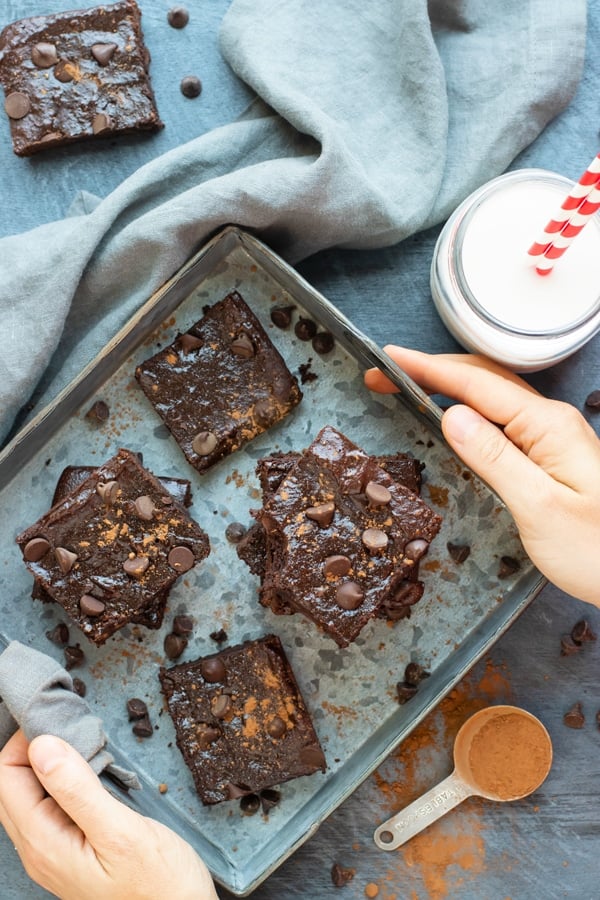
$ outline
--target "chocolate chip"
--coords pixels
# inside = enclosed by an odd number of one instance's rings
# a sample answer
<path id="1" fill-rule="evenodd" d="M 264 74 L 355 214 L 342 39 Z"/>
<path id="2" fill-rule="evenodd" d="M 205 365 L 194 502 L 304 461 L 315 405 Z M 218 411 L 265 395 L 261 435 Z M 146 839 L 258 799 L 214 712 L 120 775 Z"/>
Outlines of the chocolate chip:
<path id="1" fill-rule="evenodd" d="M 137 557 L 129 558 L 123 562 L 123 568 L 127 575 L 136 578 L 141 578 L 149 566 L 150 562 L 149 557 L 138 556 Z"/>
<path id="2" fill-rule="evenodd" d="M 466 544 L 460 544 L 451 542 L 447 542 L 446 546 L 449 554 L 453 561 L 457 564 L 461 564 L 469 557 L 471 550 L 470 546 Z"/>
<path id="3" fill-rule="evenodd" d="M 570 656 L 580 652 L 581 648 L 581 644 L 573 641 L 571 635 L 563 635 L 561 639 L 561 647 L 560 656 Z"/>
<path id="4" fill-rule="evenodd" d="M 416 538 L 413 540 L 408 542 L 404 547 L 404 554 L 408 559 L 412 559 L 414 563 L 428 552 L 430 543 L 422 538 Z"/>
<path id="5" fill-rule="evenodd" d="M 260 803 L 264 814 L 268 815 L 271 810 L 277 806 L 280 802 L 281 797 L 280 792 L 269 788 L 265 788 L 260 793 Z"/>
<path id="6" fill-rule="evenodd" d="M 253 411 L 254 417 L 258 423 L 264 426 L 268 426 L 271 422 L 275 411 L 273 403 L 269 398 L 262 398 L 254 404 Z"/>
<path id="7" fill-rule="evenodd" d="M 101 67 L 105 67 L 111 60 L 117 48 L 117 44 L 113 43 L 97 43 L 91 46 L 91 53 Z"/>
<path id="8" fill-rule="evenodd" d="M 56 48 L 53 44 L 46 42 L 39 42 L 32 48 L 31 57 L 32 61 L 36 67 L 44 69 L 54 66 L 58 61 L 58 56 Z"/>
<path id="9" fill-rule="evenodd" d="M 154 503 L 150 497 L 146 495 L 142 495 L 135 499 L 134 506 L 136 514 L 141 520 L 150 521 L 153 519 L 156 509 Z"/>
<path id="10" fill-rule="evenodd" d="M 105 604 L 90 594 L 85 594 L 80 598 L 79 607 L 82 615 L 85 615 L 93 618 L 101 615 L 105 610 Z"/>
<path id="11" fill-rule="evenodd" d="M 55 66 L 53 71 L 54 77 L 62 83 L 68 83 L 73 81 L 75 71 L 72 63 L 71 63 L 66 60 L 60 60 Z"/>
<path id="12" fill-rule="evenodd" d="M 165 638 L 163 645 L 166 656 L 171 660 L 177 659 L 184 651 L 188 643 L 187 637 L 173 633 L 168 633 Z"/>
<path id="13" fill-rule="evenodd" d="M 46 631 L 46 636 L 50 641 L 58 646 L 65 646 L 69 640 L 69 630 L 66 624 L 62 623 L 58 623 L 52 630 Z"/>
<path id="14" fill-rule="evenodd" d="M 352 565 L 351 561 L 347 556 L 341 555 L 333 555 L 326 558 L 323 565 L 323 570 L 325 575 L 340 576 L 346 575 L 349 571 Z"/>
<path id="15" fill-rule="evenodd" d="M 329 332 L 322 331 L 324 332 L 319 332 L 312 338 L 312 346 L 315 351 L 321 355 L 325 355 L 332 351 L 335 342 L 333 335 Z"/>
<path id="16" fill-rule="evenodd" d="M 220 736 L 221 732 L 216 726 L 206 723 L 200 723 L 196 730 L 197 741 L 200 749 L 208 749 Z"/>
<path id="17" fill-rule="evenodd" d="M 585 400 L 585 406 L 593 410 L 600 410 L 600 390 L 594 390 L 588 394 Z"/>
<path id="18" fill-rule="evenodd" d="M 300 749 L 299 758 L 302 765 L 316 769 L 323 769 L 325 766 L 325 759 L 322 749 L 317 745 L 309 745 Z"/>
<path id="19" fill-rule="evenodd" d="M 220 658 L 215 657 L 202 660 L 200 667 L 201 673 L 206 682 L 211 683 L 223 682 L 226 677 L 226 668 L 223 662 Z"/>
<path id="20" fill-rule="evenodd" d="M 363 531 L 361 538 L 363 544 L 371 554 L 377 554 L 383 552 L 387 547 L 389 540 L 387 534 L 379 529 L 373 528 L 368 528 Z"/>
<path id="21" fill-rule="evenodd" d="M 424 669 L 421 665 L 415 662 L 409 662 L 405 668 L 404 679 L 405 683 L 411 686 L 418 686 L 423 679 L 429 677 L 430 673 Z"/>
<path id="22" fill-rule="evenodd" d="M 338 887 L 342 887 L 354 879 L 355 869 L 344 868 L 337 863 L 334 863 L 331 869 L 331 879 L 334 886 Z"/>
<path id="23" fill-rule="evenodd" d="M 578 644 L 596 641 L 596 635 L 593 631 L 589 623 L 585 618 L 577 622 L 573 627 L 571 631 L 571 637 L 574 642 Z"/>
<path id="24" fill-rule="evenodd" d="M 310 341 L 315 336 L 317 329 L 316 323 L 310 319 L 302 317 L 300 317 L 294 328 L 295 333 L 298 338 L 303 341 Z"/>
<path id="25" fill-rule="evenodd" d="M 218 442 L 216 435 L 209 431 L 200 431 L 194 438 L 192 442 L 192 448 L 195 453 L 200 456 L 208 456 L 214 451 L 217 446 Z"/>
<path id="26" fill-rule="evenodd" d="M 183 28 L 188 24 L 189 18 L 189 13 L 186 7 L 180 6 L 170 8 L 167 14 L 167 20 L 170 26 L 177 29 Z"/>
<path id="27" fill-rule="evenodd" d="M 97 113 L 92 120 L 92 132 L 96 135 L 106 132 L 112 128 L 112 121 L 109 115 L 105 113 Z"/>
<path id="28" fill-rule="evenodd" d="M 287 731 L 286 725 L 283 719 L 279 716 L 275 716 L 267 725 L 267 731 L 270 736 L 275 739 L 281 738 Z"/>
<path id="29" fill-rule="evenodd" d="M 192 633 L 194 626 L 194 621 L 192 617 L 186 614 L 181 614 L 174 617 L 172 625 L 172 630 L 174 634 L 187 637 Z"/>
<path id="30" fill-rule="evenodd" d="M 226 790 L 228 795 L 228 799 L 232 800 L 235 799 L 239 799 L 244 796 L 250 793 L 250 788 L 246 785 L 229 782 L 226 786 Z"/>
<path id="31" fill-rule="evenodd" d="M 414 697 L 418 689 L 415 685 L 410 685 L 405 682 L 399 682 L 396 687 L 397 697 L 398 703 L 402 705 Z"/>
<path id="32" fill-rule="evenodd" d="M 520 569 L 520 565 L 519 561 L 509 556 L 501 557 L 497 575 L 498 578 L 503 579 L 515 574 Z"/>
<path id="33" fill-rule="evenodd" d="M 230 349 L 233 354 L 241 358 L 248 359 L 253 357 L 255 352 L 254 346 L 247 334 L 241 333 L 231 342 Z"/>
<path id="34" fill-rule="evenodd" d="M 236 544 L 240 542 L 245 535 L 247 530 L 245 526 L 238 522 L 233 522 L 228 525 L 225 530 L 225 536 L 229 543 Z"/>
<path id="35" fill-rule="evenodd" d="M 275 326 L 281 329 L 286 329 L 290 326 L 292 318 L 292 313 L 295 308 L 294 306 L 279 306 L 272 309 L 270 315 L 271 320 Z"/>
<path id="36" fill-rule="evenodd" d="M 68 574 L 79 557 L 74 553 L 62 547 L 57 547 L 54 552 L 56 560 L 63 575 Z"/>
<path id="37" fill-rule="evenodd" d="M 75 676 L 72 680 L 72 686 L 73 692 L 82 698 L 86 696 L 87 692 L 87 687 L 85 683 L 80 679 Z"/>
<path id="38" fill-rule="evenodd" d="M 96 487 L 96 491 L 106 505 L 112 505 L 116 502 L 119 490 L 118 481 L 112 480 L 105 483 L 99 481 Z"/>
<path id="39" fill-rule="evenodd" d="M 254 815 L 260 808 L 261 804 L 259 796 L 251 793 L 243 796 L 240 800 L 240 809 L 243 815 L 248 816 Z"/>
<path id="40" fill-rule="evenodd" d="M 358 584 L 353 581 L 348 581 L 338 587 L 336 593 L 336 602 L 343 610 L 353 611 L 360 607 L 364 599 L 364 593 Z"/>
<path id="41" fill-rule="evenodd" d="M 132 731 L 137 737 L 148 738 L 154 734 L 154 730 L 148 716 L 145 716 L 134 723 Z"/>
<path id="42" fill-rule="evenodd" d="M 582 705 L 580 702 L 576 702 L 564 715 L 563 720 L 565 725 L 570 728 L 577 729 L 583 728 L 585 721 L 585 717 L 582 710 Z"/>
<path id="43" fill-rule="evenodd" d="M 225 719 L 232 709 L 232 702 L 230 697 L 226 694 L 219 694 L 212 698 L 211 703 L 211 711 L 217 719 Z"/>
<path id="44" fill-rule="evenodd" d="M 27 542 L 23 549 L 23 558 L 29 562 L 37 562 L 47 553 L 50 548 L 50 544 L 46 539 L 39 537 L 35 537 Z"/>
<path id="45" fill-rule="evenodd" d="M 203 340 L 189 333 L 183 333 L 179 339 L 181 348 L 185 355 L 203 346 Z"/>
<path id="46" fill-rule="evenodd" d="M 211 639 L 217 643 L 223 643 L 228 640 L 228 636 L 225 630 L 222 628 L 218 630 L 211 632 L 209 636 Z"/>
<path id="47" fill-rule="evenodd" d="M 5 97 L 4 107 L 7 115 L 12 119 L 20 119 L 24 117 L 30 112 L 31 106 L 30 101 L 27 95 L 21 92 L 14 92 Z"/>
<path id="48" fill-rule="evenodd" d="M 184 546 L 176 546 L 169 552 L 168 559 L 168 564 L 179 573 L 182 573 L 190 570 L 195 565 L 195 558 L 193 552 L 188 548 Z"/>
<path id="49" fill-rule="evenodd" d="M 191 99 L 198 97 L 202 91 L 202 84 L 200 80 L 197 76 L 189 75 L 183 77 L 180 83 L 180 91 L 186 98 Z"/>
<path id="50" fill-rule="evenodd" d="M 146 704 L 141 698 L 131 698 L 127 700 L 126 707 L 129 721 L 136 721 L 141 719 L 148 715 L 148 709 Z"/>
<path id="51" fill-rule="evenodd" d="M 105 401 L 97 400 L 86 413 L 86 418 L 99 423 L 105 422 L 109 417 L 110 412 L 109 407 Z"/>
<path id="52" fill-rule="evenodd" d="M 328 527 L 332 522 L 335 510 L 335 505 L 333 501 L 328 501 L 317 506 L 309 507 L 306 511 L 306 517 L 316 522 L 321 526 Z"/>
<path id="53" fill-rule="evenodd" d="M 392 498 L 390 491 L 385 486 L 373 481 L 369 481 L 366 486 L 365 490 L 365 494 L 371 506 L 376 507 L 383 506 L 389 504 Z"/>
<path id="54" fill-rule="evenodd" d="M 65 667 L 68 671 L 83 664 L 85 660 L 85 656 L 83 651 L 78 644 L 74 646 L 68 646 L 64 648 L 65 663 Z"/>

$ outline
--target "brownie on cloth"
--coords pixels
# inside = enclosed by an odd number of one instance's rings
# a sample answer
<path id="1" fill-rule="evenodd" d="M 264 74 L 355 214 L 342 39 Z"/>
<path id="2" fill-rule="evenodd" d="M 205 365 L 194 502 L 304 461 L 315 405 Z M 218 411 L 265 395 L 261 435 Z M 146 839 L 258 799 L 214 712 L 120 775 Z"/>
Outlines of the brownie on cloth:
<path id="1" fill-rule="evenodd" d="M 149 76 L 149 54 L 145 46 L 141 26 L 141 14 L 135 0 L 121 0 L 115 3 L 97 6 L 92 8 L 24 18 L 5 27 L 0 34 L 0 79 L 5 95 L 4 109 L 9 119 L 14 153 L 20 156 L 29 156 L 45 149 L 84 140 L 112 137 L 127 133 L 153 131 L 162 128 Z"/>

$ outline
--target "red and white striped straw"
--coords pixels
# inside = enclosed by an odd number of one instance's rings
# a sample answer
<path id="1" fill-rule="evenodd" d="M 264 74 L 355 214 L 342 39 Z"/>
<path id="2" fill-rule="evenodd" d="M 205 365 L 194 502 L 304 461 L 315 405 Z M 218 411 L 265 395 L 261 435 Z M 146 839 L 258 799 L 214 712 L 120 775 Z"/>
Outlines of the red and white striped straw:
<path id="1" fill-rule="evenodd" d="M 564 254 L 573 241 L 600 207 L 600 152 L 591 163 L 563 202 L 555 215 L 548 223 L 539 239 L 534 242 L 527 252 L 535 258 L 536 271 L 541 275 L 546 275 L 551 272 L 556 260 Z"/>

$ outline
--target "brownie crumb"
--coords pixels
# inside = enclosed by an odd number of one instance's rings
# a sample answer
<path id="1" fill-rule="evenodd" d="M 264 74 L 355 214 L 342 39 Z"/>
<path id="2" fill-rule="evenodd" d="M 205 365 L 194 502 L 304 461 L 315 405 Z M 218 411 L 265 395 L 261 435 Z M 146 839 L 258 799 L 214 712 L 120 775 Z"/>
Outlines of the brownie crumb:
<path id="1" fill-rule="evenodd" d="M 308 363 L 301 364 L 298 369 L 299 374 L 300 376 L 301 384 L 311 383 L 318 379 L 318 375 L 311 371 L 311 366 L 312 360 L 309 359 Z"/>
<path id="2" fill-rule="evenodd" d="M 212 640 L 219 644 L 226 642 L 228 640 L 228 636 L 225 630 L 222 628 L 218 630 L 211 632 L 209 636 Z"/>
<path id="3" fill-rule="evenodd" d="M 577 702 L 564 714 L 563 721 L 566 726 L 573 729 L 582 729 L 585 723 L 585 717 L 583 713 L 581 702 Z"/>
<path id="4" fill-rule="evenodd" d="M 355 870 L 350 868 L 343 867 L 337 863 L 333 863 L 331 870 L 331 878 L 332 882 L 335 887 L 341 887 L 353 880 L 355 874 Z"/>

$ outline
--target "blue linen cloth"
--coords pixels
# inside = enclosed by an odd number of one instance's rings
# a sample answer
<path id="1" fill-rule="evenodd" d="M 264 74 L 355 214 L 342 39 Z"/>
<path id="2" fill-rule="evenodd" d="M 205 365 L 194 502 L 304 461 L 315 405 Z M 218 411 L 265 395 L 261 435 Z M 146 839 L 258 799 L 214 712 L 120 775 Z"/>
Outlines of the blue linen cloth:
<path id="1" fill-rule="evenodd" d="M 475 0 L 331 0 L 326 5 L 309 0 L 234 0 L 221 23 L 221 47 L 224 59 L 257 96 L 241 117 L 151 160 L 101 200 L 82 191 L 67 218 L 0 240 L 0 317 L 3 351 L 0 361 L 0 440 L 6 437 L 20 408 L 33 395 L 38 407 L 54 396 L 99 350 L 132 313 L 160 285 L 219 227 L 231 222 L 252 230 L 293 263 L 327 247 L 368 248 L 389 246 L 446 218 L 458 202 L 478 185 L 501 172 L 571 100 L 581 74 L 585 44 L 586 0 L 506 0 L 501 4 L 484 4 Z"/>

